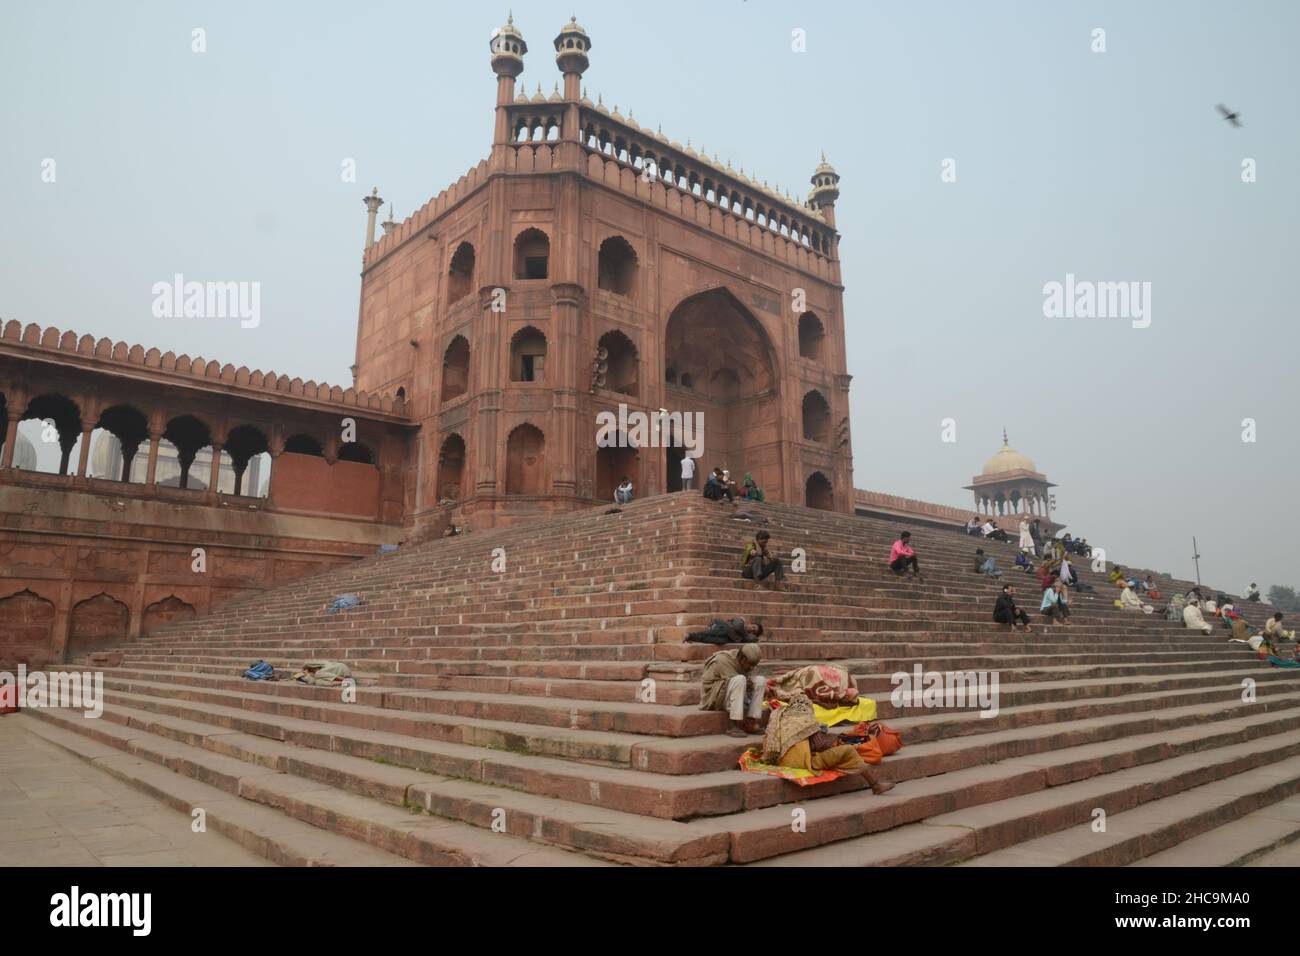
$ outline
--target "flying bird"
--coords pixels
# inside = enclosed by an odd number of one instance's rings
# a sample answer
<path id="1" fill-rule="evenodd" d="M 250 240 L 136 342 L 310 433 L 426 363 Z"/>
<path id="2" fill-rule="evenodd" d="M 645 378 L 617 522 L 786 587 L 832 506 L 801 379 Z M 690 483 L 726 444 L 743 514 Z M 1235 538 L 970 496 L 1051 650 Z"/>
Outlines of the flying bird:
<path id="1" fill-rule="evenodd" d="M 1217 106 L 1218 110 L 1223 114 L 1223 118 L 1231 123 L 1235 127 L 1240 127 L 1243 125 L 1239 120 L 1239 114 L 1220 103 Z"/>

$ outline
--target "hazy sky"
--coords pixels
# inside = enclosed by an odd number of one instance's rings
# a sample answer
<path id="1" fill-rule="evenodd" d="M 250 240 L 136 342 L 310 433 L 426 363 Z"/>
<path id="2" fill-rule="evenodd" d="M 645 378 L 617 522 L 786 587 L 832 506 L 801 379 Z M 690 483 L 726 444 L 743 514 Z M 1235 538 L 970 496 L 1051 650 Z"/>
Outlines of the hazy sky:
<path id="1" fill-rule="evenodd" d="M 1288 2 L 782 2 L 514 3 L 515 20 L 531 47 L 522 81 L 549 93 L 558 77 L 550 41 L 572 12 L 593 37 L 588 94 L 802 197 L 822 149 L 843 177 L 839 204 L 857 486 L 967 507 L 964 486 L 1001 444 L 1001 430 L 1059 486 L 1057 517 L 1120 560 L 1190 577 L 1193 533 L 1199 539 L 1203 579 L 1226 589 L 1300 583 L 1296 486 L 1296 277 L 1300 272 L 1300 70 L 1294 50 L 1300 4 Z M 402 219 L 488 154 L 496 89 L 486 44 L 508 8 L 472 3 L 60 2 L 0 6 L 1 316 L 347 385 L 354 353 L 365 194 L 376 184 Z M 189 278 L 261 282 L 261 325 L 242 330 L 236 320 L 154 319 L 151 286 L 180 272 Z M 1151 326 L 1137 330 L 1128 319 L 1045 318 L 1043 286 L 1070 273 L 1083 280 L 1151 282 Z M 1242 113 L 1235 130 L 1214 109 L 1220 101 Z M 941 420 L 956 419 L 957 442 L 941 442 Z M 191 52 L 193 29 L 206 30 L 207 53 Z M 358 182 L 341 182 L 342 162 L 356 159 Z M 1257 442 L 1242 442 L 1242 419 L 1257 421 Z M 1244 158 L 1256 160 L 1257 183 L 1242 183 Z M 955 159 L 957 182 L 941 181 L 941 162 Z M 793 30 L 805 30 L 806 52 L 792 51 Z M 43 160 L 55 160 L 55 182 L 42 182 Z M 1093 52 L 1095 28 L 1105 29 L 1105 52 Z"/>

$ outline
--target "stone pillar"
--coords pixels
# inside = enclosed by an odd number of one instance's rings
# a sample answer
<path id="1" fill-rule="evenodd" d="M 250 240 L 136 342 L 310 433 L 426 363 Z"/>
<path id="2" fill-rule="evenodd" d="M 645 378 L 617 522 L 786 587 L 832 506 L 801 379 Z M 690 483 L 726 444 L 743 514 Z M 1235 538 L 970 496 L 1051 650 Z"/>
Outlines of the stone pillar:
<path id="1" fill-rule="evenodd" d="M 582 287 L 574 283 L 559 283 L 553 286 L 552 328 L 554 335 L 554 364 L 548 368 L 553 386 L 552 435 L 547 435 L 548 457 L 553 464 L 552 492 L 559 496 L 572 497 L 576 495 L 576 457 L 588 444 L 580 433 L 578 418 L 578 394 L 576 377 L 579 369 L 579 317 L 583 294 Z"/>
<path id="2" fill-rule="evenodd" d="M 151 486 L 155 484 L 159 446 L 163 436 L 163 429 L 150 429 L 149 435 L 150 441 L 150 448 L 147 466 L 146 485 Z"/>
<path id="3" fill-rule="evenodd" d="M 19 422 L 17 418 L 11 417 L 8 422 L 3 453 L 0 457 L 0 469 L 9 469 L 13 467 L 14 452 L 17 435 L 17 430 Z"/>
<path id="4" fill-rule="evenodd" d="M 208 486 L 209 491 L 216 492 L 218 488 L 221 460 L 221 455 L 224 445 L 214 440 L 211 445 L 212 451 L 212 456 Z"/>
<path id="5" fill-rule="evenodd" d="M 367 250 L 373 245 L 374 241 L 377 213 L 384 201 L 378 194 L 378 187 L 373 187 L 371 195 L 363 198 L 363 202 L 367 208 L 368 212 L 367 218 L 366 239 L 364 249 Z"/>
<path id="6" fill-rule="evenodd" d="M 95 425 L 93 420 L 81 420 L 81 445 L 77 473 L 81 477 L 86 477 L 91 438 Z"/>
<path id="7" fill-rule="evenodd" d="M 498 492 L 498 463 L 502 446 L 507 436 L 499 433 L 499 420 L 502 404 L 501 377 L 503 332 L 511 309 L 518 307 L 512 301 L 510 290 L 504 286 L 486 285 L 479 289 L 480 312 L 475 322 L 475 334 L 472 346 L 470 380 L 477 393 L 472 392 L 469 417 L 473 425 L 472 447 L 467 449 L 467 455 L 474 463 L 474 495 L 494 497 Z M 494 292 L 499 287 L 505 293 L 506 313 L 493 312 Z"/>

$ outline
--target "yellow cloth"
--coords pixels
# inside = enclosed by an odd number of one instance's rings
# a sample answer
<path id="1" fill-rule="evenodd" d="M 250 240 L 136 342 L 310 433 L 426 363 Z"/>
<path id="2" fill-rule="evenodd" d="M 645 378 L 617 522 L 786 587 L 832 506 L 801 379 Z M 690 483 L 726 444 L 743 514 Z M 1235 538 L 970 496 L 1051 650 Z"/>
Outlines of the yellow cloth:
<path id="1" fill-rule="evenodd" d="M 828 727 L 841 723 L 851 722 L 871 721 L 876 719 L 877 706 L 873 698 L 860 697 L 852 706 L 843 706 L 827 709 L 813 703 L 813 709 L 817 722 Z"/>

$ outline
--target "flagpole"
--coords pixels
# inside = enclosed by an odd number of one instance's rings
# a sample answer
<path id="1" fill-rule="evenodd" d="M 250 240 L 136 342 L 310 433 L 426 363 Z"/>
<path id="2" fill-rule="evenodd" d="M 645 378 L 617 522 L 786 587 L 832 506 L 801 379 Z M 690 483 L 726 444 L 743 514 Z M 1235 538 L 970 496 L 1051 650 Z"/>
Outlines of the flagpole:
<path id="1" fill-rule="evenodd" d="M 1193 557 L 1196 569 L 1196 576 L 1197 586 L 1199 587 L 1201 583 L 1199 572 L 1199 559 L 1200 557 L 1195 536 L 1193 538 L 1193 546 L 1194 552 Z"/>

